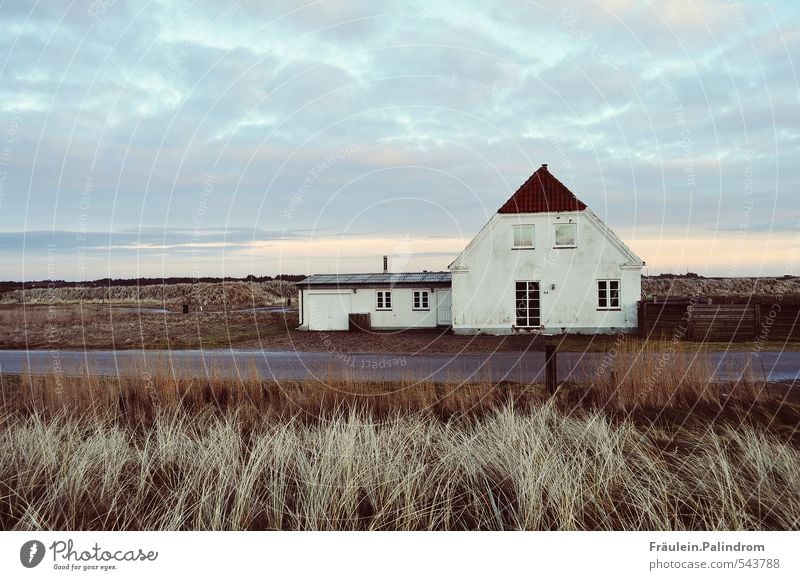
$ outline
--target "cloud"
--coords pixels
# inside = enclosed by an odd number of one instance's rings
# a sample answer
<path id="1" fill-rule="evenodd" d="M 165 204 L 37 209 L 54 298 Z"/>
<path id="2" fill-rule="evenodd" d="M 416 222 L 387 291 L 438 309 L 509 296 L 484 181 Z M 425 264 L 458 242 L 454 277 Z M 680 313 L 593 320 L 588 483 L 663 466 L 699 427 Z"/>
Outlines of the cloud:
<path id="1" fill-rule="evenodd" d="M 798 114 L 800 35 L 794 3 L 753 5 L 712 0 L 690 2 L 518 2 L 429 4 L 420 2 L 241 2 L 229 4 L 159 0 L 145 5 L 81 0 L 66 10 L 58 4 L 4 3 L 0 102 L 0 229 L 27 233 L 26 252 L 46 252 L 48 239 L 69 247 L 76 231 L 99 232 L 91 243 L 119 253 L 117 268 L 138 267 L 129 254 L 163 252 L 167 268 L 171 254 L 194 252 L 238 251 L 248 244 L 275 241 L 268 232 L 320 231 L 362 235 L 378 230 L 389 237 L 468 239 L 542 162 L 616 229 L 635 231 L 670 228 L 699 241 L 711 231 L 739 231 L 745 218 L 754 228 L 769 228 L 785 242 L 793 229 L 782 217 L 800 212 L 800 138 Z M 20 239 L 0 236 L 0 252 L 21 251 Z M 198 221 L 206 232 L 200 242 L 190 239 Z M 97 261 L 92 274 L 103 276 L 110 264 Z M 279 267 L 279 263 L 261 260 L 253 268 Z M 764 264 L 748 253 L 754 272 Z M 212 228 L 232 236 L 208 234 Z"/>

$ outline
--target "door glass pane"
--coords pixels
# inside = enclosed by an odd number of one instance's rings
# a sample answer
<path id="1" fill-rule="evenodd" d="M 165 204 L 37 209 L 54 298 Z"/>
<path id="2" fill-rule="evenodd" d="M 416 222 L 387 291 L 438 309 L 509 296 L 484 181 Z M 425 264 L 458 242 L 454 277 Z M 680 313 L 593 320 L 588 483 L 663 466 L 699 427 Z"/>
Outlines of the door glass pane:
<path id="1" fill-rule="evenodd" d="M 516 326 L 523 327 L 527 327 L 540 326 L 539 291 L 539 286 L 538 282 L 516 282 Z"/>

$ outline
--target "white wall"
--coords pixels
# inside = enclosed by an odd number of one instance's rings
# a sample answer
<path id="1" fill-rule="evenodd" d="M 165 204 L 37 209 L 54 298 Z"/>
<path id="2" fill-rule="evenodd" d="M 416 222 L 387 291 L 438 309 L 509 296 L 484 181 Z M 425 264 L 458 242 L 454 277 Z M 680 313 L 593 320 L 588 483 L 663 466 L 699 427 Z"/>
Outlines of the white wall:
<path id="1" fill-rule="evenodd" d="M 524 214 L 496 214 L 451 266 L 453 299 L 453 328 L 456 333 L 469 334 L 479 332 L 498 334 L 511 333 L 515 320 L 515 280 L 540 280 L 541 319 L 546 333 L 575 332 L 595 333 L 634 328 L 637 324 L 636 301 L 640 299 L 641 266 L 625 270 L 620 265 L 631 260 L 631 256 L 618 247 L 586 212 L 565 212 L 560 214 L 548 213 Z M 621 279 L 621 311 L 604 311 L 597 309 L 597 279 Z M 554 223 L 566 223 L 571 219 L 578 223 L 577 248 L 554 248 Z M 513 250 L 513 224 L 534 224 L 535 248 Z"/>
<path id="2" fill-rule="evenodd" d="M 422 328 L 433 328 L 437 326 L 438 292 L 428 287 L 417 287 L 413 288 L 367 288 L 347 289 L 300 289 L 300 305 L 302 313 L 302 323 L 300 328 L 306 330 L 346 330 L 348 325 L 339 323 L 342 319 L 347 320 L 348 313 L 370 313 L 372 328 L 377 329 Z M 429 291 L 429 310 L 413 310 L 413 294 L 415 290 Z M 376 294 L 379 291 L 392 290 L 392 310 L 376 310 L 377 301 Z M 331 304 L 335 304 L 339 311 L 330 315 Z M 332 293 L 337 296 L 331 298 Z"/>

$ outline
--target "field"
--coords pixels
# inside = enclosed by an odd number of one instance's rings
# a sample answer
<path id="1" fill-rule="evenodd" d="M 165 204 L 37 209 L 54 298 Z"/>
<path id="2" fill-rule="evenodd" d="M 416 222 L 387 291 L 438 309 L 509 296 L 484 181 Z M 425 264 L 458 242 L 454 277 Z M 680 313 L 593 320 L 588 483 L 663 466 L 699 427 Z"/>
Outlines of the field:
<path id="1" fill-rule="evenodd" d="M 298 318 L 297 308 L 281 307 L 227 311 L 164 312 L 153 309 L 96 304 L 78 305 L 0 305 L 0 349 L 27 349 L 98 350 L 235 348 L 241 350 L 302 351 L 329 352 L 333 343 L 339 353 L 477 353 L 524 350 L 536 343 L 542 344 L 544 339 L 480 335 L 476 336 L 457 336 L 441 330 L 361 333 L 297 332 Z M 559 350 L 578 352 L 605 352 L 614 347 L 615 337 L 568 335 L 554 338 Z M 687 343 L 671 346 L 683 350 L 724 350 L 732 345 L 726 342 Z M 798 342 L 770 341 L 759 344 L 757 348 L 767 350 L 797 350 L 800 346 Z M 752 342 L 737 342 L 734 348 L 752 351 L 756 345 Z"/>
<path id="2" fill-rule="evenodd" d="M 117 286 L 42 288 L 8 291 L 0 294 L 0 348 L 11 349 L 172 349 L 225 347 L 271 335 L 284 334 L 296 325 L 296 315 L 284 314 L 288 304 L 296 299 L 295 286 L 290 282 L 274 280 L 265 282 L 185 283 Z M 189 314 L 182 314 L 184 305 L 189 306 Z"/>
<path id="3" fill-rule="evenodd" d="M 194 381 L 177 377 L 168 367 L 128 370 L 129 378 L 46 376 L 2 376 L 0 422 L 0 529 L 154 529 L 415 530 L 612 529 L 701 530 L 798 529 L 800 522 L 800 405 L 746 377 L 736 384 L 712 384 L 703 357 L 674 356 L 660 373 L 654 373 L 664 345 L 656 345 L 600 383 L 563 385 L 552 398 L 538 384 L 432 384 L 271 382 L 258 376 L 254 368 L 246 378 Z"/>
<path id="4" fill-rule="evenodd" d="M 265 282 L 186 283 L 70 288 L 38 288 L 0 292 L 0 349 L 186 349 L 230 347 L 244 349 L 328 351 L 332 334 L 297 332 L 296 287 L 290 282 L 273 280 Z M 425 331 L 363 334 L 355 333 L 335 333 L 335 343 L 341 352 L 435 353 L 485 352 L 522 349 L 517 342 L 503 337 L 482 336 L 468 337 Z M 649 295 L 708 295 L 723 299 L 743 300 L 753 294 L 779 296 L 784 304 L 800 299 L 800 278 L 745 278 L 713 279 L 690 277 L 644 277 L 643 292 Z M 612 346 L 610 339 L 573 336 L 557 338 L 560 350 L 603 352 Z M 759 345 L 766 349 L 797 349 L 800 343 L 776 341 Z M 729 343 L 706 343 L 703 348 L 723 350 Z M 752 343 L 737 343 L 737 348 L 753 349 Z M 183 304 L 189 304 L 190 313 L 182 314 Z"/>
<path id="5" fill-rule="evenodd" d="M 220 311 L 196 310 L 187 314 L 145 308 L 112 306 L 100 304 L 72 305 L 0 305 L 0 349 L 74 349 L 78 350 L 117 349 L 191 349 L 224 347 L 261 340 L 276 335 L 286 336 L 288 329 L 296 327 L 296 313 L 285 313 L 284 308 Z"/>

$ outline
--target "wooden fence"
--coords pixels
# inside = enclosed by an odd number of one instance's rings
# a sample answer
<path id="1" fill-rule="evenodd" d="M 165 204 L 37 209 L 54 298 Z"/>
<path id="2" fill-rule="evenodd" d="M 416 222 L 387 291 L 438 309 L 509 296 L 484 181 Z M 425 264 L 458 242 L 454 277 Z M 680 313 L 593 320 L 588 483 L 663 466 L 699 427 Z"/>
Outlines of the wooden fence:
<path id="1" fill-rule="evenodd" d="M 348 317 L 348 325 L 350 331 L 371 331 L 371 320 L 370 313 L 350 313 Z"/>
<path id="2" fill-rule="evenodd" d="M 770 303 L 713 304 L 707 299 L 698 300 L 685 297 L 672 297 L 668 300 L 655 298 L 651 300 L 638 302 L 639 329 L 644 336 L 656 338 L 698 341 L 728 342 L 733 341 L 777 341 L 800 340 L 800 304 L 782 304 L 780 300 Z"/>

